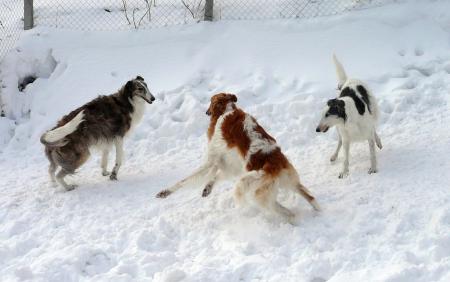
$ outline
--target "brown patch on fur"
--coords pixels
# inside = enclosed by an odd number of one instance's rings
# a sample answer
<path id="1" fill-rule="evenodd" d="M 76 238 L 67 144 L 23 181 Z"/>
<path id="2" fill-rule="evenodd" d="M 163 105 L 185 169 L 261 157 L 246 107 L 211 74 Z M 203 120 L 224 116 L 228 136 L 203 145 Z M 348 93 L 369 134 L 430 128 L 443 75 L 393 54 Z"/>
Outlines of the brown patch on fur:
<path id="1" fill-rule="evenodd" d="M 247 134 L 244 130 L 244 120 L 246 116 L 245 112 L 240 109 L 236 109 L 224 119 L 221 127 L 222 135 L 228 146 L 230 148 L 236 147 L 243 158 L 246 156 L 250 146 L 250 139 Z"/>
<path id="2" fill-rule="evenodd" d="M 256 128 L 255 126 L 254 131 L 258 132 L 262 137 L 264 139 L 270 140 L 271 141 L 276 142 L 275 138 L 274 138 L 265 131 L 263 127 L 259 125 L 259 124 L 254 117 L 251 117 L 253 121 L 256 125 Z"/>
<path id="3" fill-rule="evenodd" d="M 211 116 L 210 124 L 208 130 L 208 140 L 212 140 L 211 139 L 214 134 L 216 124 L 219 117 L 224 114 L 224 113 L 228 105 L 231 101 L 233 109 L 236 108 L 233 102 L 237 102 L 237 98 L 234 94 L 220 93 L 211 97 L 211 100 L 210 105 L 206 113 Z"/>
<path id="4" fill-rule="evenodd" d="M 273 176 L 277 176 L 281 171 L 289 166 L 289 162 L 278 146 L 272 152 L 266 153 L 262 152 L 261 150 L 255 153 L 250 157 L 246 167 L 248 171 L 254 170 L 258 170 L 262 169 L 268 175 Z M 257 125 L 253 129 L 260 134 L 262 139 L 270 140 L 276 144 L 276 140 L 270 135 L 266 132 L 262 126 L 261 127 L 253 116 L 252 118 L 253 122 Z"/>
<path id="5" fill-rule="evenodd" d="M 246 168 L 248 171 L 257 170 L 263 170 L 268 175 L 272 176 L 276 176 L 284 169 L 288 168 L 289 162 L 278 146 L 276 149 L 268 153 L 263 153 L 261 150 L 250 156 L 249 162 L 247 164 Z"/>
<path id="6" fill-rule="evenodd" d="M 251 141 L 247 133 L 244 129 L 244 121 L 246 117 L 246 113 L 240 109 L 236 108 L 234 104 L 237 100 L 236 96 L 232 94 L 220 93 L 213 96 L 207 113 L 211 115 L 211 121 L 208 130 L 208 139 L 210 140 L 213 136 L 218 118 L 223 115 L 226 110 L 228 103 L 233 103 L 232 106 L 234 110 L 232 113 L 225 117 L 221 127 L 222 135 L 229 148 L 237 148 L 241 156 L 245 158 L 249 150 Z M 268 153 L 264 153 L 259 151 L 249 157 L 249 161 L 246 167 L 248 171 L 257 170 L 264 170 L 267 175 L 274 176 L 278 175 L 282 169 L 288 168 L 289 162 L 278 146 L 276 149 Z M 259 133 L 262 139 L 268 140 L 272 142 L 277 142 L 274 138 L 265 131 L 263 127 L 259 125 L 255 118 L 251 117 L 253 121 L 256 125 L 253 130 Z"/>

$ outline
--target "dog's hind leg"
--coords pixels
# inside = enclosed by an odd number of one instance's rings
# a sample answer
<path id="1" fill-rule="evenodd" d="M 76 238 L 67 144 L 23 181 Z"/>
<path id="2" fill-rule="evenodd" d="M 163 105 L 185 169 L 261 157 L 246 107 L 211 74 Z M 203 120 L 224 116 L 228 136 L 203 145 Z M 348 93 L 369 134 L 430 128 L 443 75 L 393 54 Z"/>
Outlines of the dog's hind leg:
<path id="1" fill-rule="evenodd" d="M 107 170 L 108 160 L 109 149 L 104 149 L 102 152 L 101 163 L 102 175 L 105 176 L 109 175 L 110 174 Z"/>
<path id="2" fill-rule="evenodd" d="M 55 173 L 57 169 L 57 165 L 53 162 L 51 162 L 49 166 L 49 169 L 48 170 L 50 178 L 52 183 L 56 183 L 56 178 Z"/>
<path id="3" fill-rule="evenodd" d="M 309 202 L 309 203 L 316 211 L 320 211 L 321 210 L 320 207 L 316 201 L 315 198 L 307 188 L 300 183 L 299 182 L 296 186 L 296 191 Z"/>
<path id="4" fill-rule="evenodd" d="M 242 206 L 246 201 L 246 194 L 251 190 L 252 186 L 253 185 L 257 184 L 257 186 L 260 179 L 260 175 L 254 171 L 252 171 L 247 173 L 239 179 L 235 186 L 234 192 L 234 196 L 235 202 L 237 206 Z M 253 186 L 253 191 L 255 190 Z"/>
<path id="5" fill-rule="evenodd" d="M 378 171 L 377 168 L 377 163 L 375 145 L 376 140 L 375 142 L 373 139 L 369 139 L 368 142 L 369 142 L 370 156 L 371 166 L 368 172 L 370 174 L 375 173 Z"/>
<path id="6" fill-rule="evenodd" d="M 291 223 L 295 217 L 294 213 L 293 213 L 288 209 L 277 202 L 276 197 L 276 192 L 274 186 L 273 182 L 267 182 L 263 181 L 261 185 L 257 188 L 254 195 L 255 199 L 259 206 L 259 207 L 268 211 L 271 211 L 280 216 L 288 222 Z"/>
<path id="7" fill-rule="evenodd" d="M 382 149 L 383 145 L 382 147 L 382 143 L 381 140 L 376 132 L 374 132 L 375 141 L 378 148 L 381 149 Z"/>
<path id="8" fill-rule="evenodd" d="M 339 138 L 337 147 L 333 155 L 331 156 L 330 161 L 333 162 L 337 159 L 339 153 L 342 145 L 342 139 L 339 133 L 338 132 L 338 136 Z"/>
<path id="9" fill-rule="evenodd" d="M 66 191 L 70 191 L 76 188 L 78 186 L 76 185 L 70 185 L 65 182 L 64 177 L 69 174 L 72 174 L 73 172 L 68 171 L 62 168 L 58 173 L 56 176 L 56 178 L 57 182 L 63 186 L 66 190 Z"/>
<path id="10" fill-rule="evenodd" d="M 124 155 L 123 146 L 123 139 L 121 138 L 119 138 L 114 141 L 115 145 L 116 153 L 115 165 L 111 173 L 110 178 L 112 180 L 117 180 L 117 176 L 118 172 L 123 160 L 123 153 Z"/>
<path id="11" fill-rule="evenodd" d="M 191 175 L 185 178 L 169 188 L 161 191 L 155 196 L 158 198 L 165 198 L 171 194 L 189 183 L 199 179 L 203 179 L 209 172 L 211 170 L 211 166 L 209 162 L 205 164 L 204 164 Z"/>
<path id="12" fill-rule="evenodd" d="M 47 147 L 45 149 L 45 153 L 50 163 L 48 170 L 48 171 L 50 178 L 51 182 L 54 183 L 56 182 L 55 173 L 58 166 L 53 158 L 52 154 L 52 150 Z"/>

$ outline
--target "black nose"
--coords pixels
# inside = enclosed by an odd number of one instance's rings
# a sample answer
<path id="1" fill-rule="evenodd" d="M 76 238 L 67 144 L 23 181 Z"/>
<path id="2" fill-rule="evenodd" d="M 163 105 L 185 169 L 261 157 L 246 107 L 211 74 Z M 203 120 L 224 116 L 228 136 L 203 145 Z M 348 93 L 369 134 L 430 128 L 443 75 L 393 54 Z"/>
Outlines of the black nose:
<path id="1" fill-rule="evenodd" d="M 316 129 L 316 132 L 320 132 L 320 130 L 318 126 Z"/>
<path id="2" fill-rule="evenodd" d="M 151 99 L 151 101 L 155 101 L 155 97 L 152 96 Z"/>

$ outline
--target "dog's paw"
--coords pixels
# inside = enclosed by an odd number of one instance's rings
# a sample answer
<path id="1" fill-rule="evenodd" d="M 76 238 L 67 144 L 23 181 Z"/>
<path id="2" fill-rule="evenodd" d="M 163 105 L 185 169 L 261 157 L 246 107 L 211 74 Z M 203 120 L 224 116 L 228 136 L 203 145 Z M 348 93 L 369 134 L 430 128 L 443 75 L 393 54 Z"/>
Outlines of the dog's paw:
<path id="1" fill-rule="evenodd" d="M 110 172 L 106 171 L 102 171 L 102 175 L 105 176 L 111 175 L 110 174 Z"/>
<path id="2" fill-rule="evenodd" d="M 203 190 L 202 193 L 202 197 L 206 197 L 209 196 L 212 190 L 212 185 L 208 184 L 207 184 Z"/>
<path id="3" fill-rule="evenodd" d="M 298 225 L 297 220 L 297 218 L 295 214 L 291 214 L 293 215 L 287 216 L 286 220 L 288 224 L 289 223 L 291 225 L 296 226 Z"/>
<path id="4" fill-rule="evenodd" d="M 376 168 L 371 168 L 368 170 L 368 174 L 371 174 L 379 172 L 378 171 L 378 169 Z"/>
<path id="5" fill-rule="evenodd" d="M 346 178 L 349 174 L 349 172 L 348 171 L 344 171 L 340 173 L 338 177 L 340 179 Z"/>
<path id="6" fill-rule="evenodd" d="M 66 191 L 71 191 L 78 187 L 78 185 L 73 184 L 71 185 L 67 185 L 65 188 Z"/>
<path id="7" fill-rule="evenodd" d="M 158 198 L 165 198 L 171 194 L 173 192 L 169 190 L 163 190 L 159 192 L 156 196 Z"/>
<path id="8" fill-rule="evenodd" d="M 330 162 L 332 162 L 336 161 L 337 157 L 337 155 L 332 155 L 330 159 Z"/>
<path id="9" fill-rule="evenodd" d="M 109 180 L 117 180 L 117 174 L 113 172 L 112 172 L 109 178 L 111 179 Z"/>

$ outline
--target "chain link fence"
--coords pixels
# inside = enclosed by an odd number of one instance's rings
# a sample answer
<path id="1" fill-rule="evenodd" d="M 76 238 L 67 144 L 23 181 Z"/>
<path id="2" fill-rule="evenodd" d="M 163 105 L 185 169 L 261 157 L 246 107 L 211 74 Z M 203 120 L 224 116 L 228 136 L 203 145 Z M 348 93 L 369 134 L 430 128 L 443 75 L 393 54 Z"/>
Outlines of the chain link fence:
<path id="1" fill-rule="evenodd" d="M 23 11 L 24 5 L 22 1 L 14 0 L 1 0 L 0 3 L 0 62 L 6 52 L 10 50 L 14 45 L 23 29 Z"/>
<path id="2" fill-rule="evenodd" d="M 13 48 L 23 29 L 28 29 L 37 26 L 90 31 L 142 29 L 193 23 L 205 20 L 252 20 L 298 18 L 308 18 L 333 15 L 356 9 L 367 8 L 398 0 L 0 0 L 0 65 L 7 52 Z M 1 95 L 2 83 L 0 79 L 0 116 L 2 107 Z"/>
<path id="3" fill-rule="evenodd" d="M 82 30 L 117 30 L 140 29 L 193 23 L 205 20 L 252 20 L 294 18 L 307 18 L 339 14 L 351 10 L 376 6 L 396 0 L 94 0 L 1 0 L 0 7 L 0 61 L 8 50 L 12 49 L 24 26 L 24 2 L 28 2 L 32 10 L 30 14 L 31 20 L 26 16 L 25 25 L 29 24 L 36 26 Z"/>
<path id="4" fill-rule="evenodd" d="M 94 1 L 90 0 L 34 0 L 35 25 L 40 26 L 85 30 L 116 30 L 139 29 L 175 25 L 198 22 L 204 19 L 205 5 L 205 0 L 98 0 Z"/>
<path id="5" fill-rule="evenodd" d="M 213 15 L 211 14 L 214 20 L 246 20 L 292 18 L 308 18 L 338 14 L 349 10 L 377 6 L 388 0 L 212 0 L 93 0 L 34 0 L 35 25 L 58 28 L 62 28 L 86 30 L 124 30 L 132 28 L 137 29 L 176 25 L 197 22 L 205 19 L 205 5 L 212 4 Z"/>
<path id="6" fill-rule="evenodd" d="M 249 20 L 272 19 L 303 18 L 309 18 L 334 15 L 356 9 L 366 8 L 380 5 L 387 0 L 215 0 L 215 18 L 225 20 Z"/>
<path id="7" fill-rule="evenodd" d="M 15 43 L 18 39 L 24 27 L 23 22 L 23 11 L 24 6 L 22 1 L 14 0 L 0 0 L 0 64 L 8 51 L 14 47 Z M 4 116 L 2 94 L 3 84 L 1 79 L 0 81 L 0 117 Z"/>

